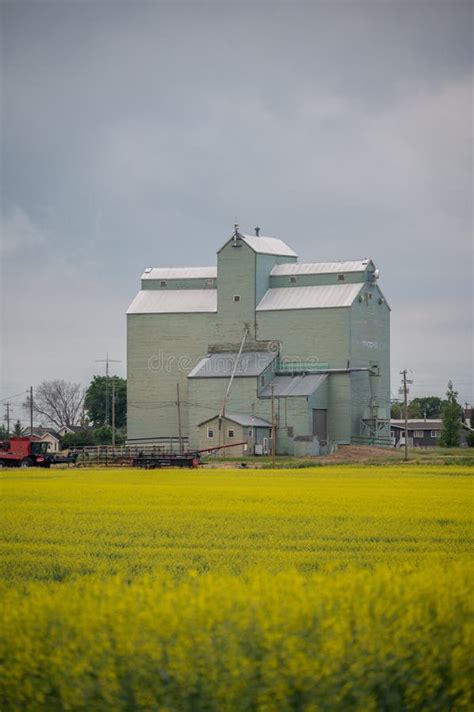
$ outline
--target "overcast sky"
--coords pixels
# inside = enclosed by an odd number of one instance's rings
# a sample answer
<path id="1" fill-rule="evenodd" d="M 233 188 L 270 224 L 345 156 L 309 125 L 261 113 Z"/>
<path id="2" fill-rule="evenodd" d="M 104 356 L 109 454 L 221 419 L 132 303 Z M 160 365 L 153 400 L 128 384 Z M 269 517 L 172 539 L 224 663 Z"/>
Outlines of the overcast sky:
<path id="1" fill-rule="evenodd" d="M 146 266 L 211 265 L 237 219 L 244 232 L 259 224 L 263 233 L 283 238 L 305 262 L 372 257 L 381 272 L 380 285 L 392 308 L 392 393 L 397 396 L 400 368 L 413 369 L 413 395 L 442 394 L 452 378 L 463 400 L 472 401 L 472 99 L 472 4 L 460 1 L 282 2 L 20 2 L 2 2 L 2 216 L 2 399 L 53 377 L 88 383 L 106 352 L 120 361 L 115 372 L 125 376 L 125 311 L 139 287 L 141 273 Z M 13 416 L 22 415 L 17 398 Z"/>

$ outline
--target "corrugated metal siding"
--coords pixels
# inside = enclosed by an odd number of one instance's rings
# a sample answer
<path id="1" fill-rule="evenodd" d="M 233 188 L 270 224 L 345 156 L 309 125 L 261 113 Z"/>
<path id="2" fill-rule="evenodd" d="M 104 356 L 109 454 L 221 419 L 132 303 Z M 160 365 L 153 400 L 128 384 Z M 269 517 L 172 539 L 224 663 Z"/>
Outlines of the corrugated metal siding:
<path id="1" fill-rule="evenodd" d="M 297 254 L 284 242 L 278 238 L 250 235 L 241 235 L 241 237 L 251 249 L 258 253 L 297 257 Z"/>
<path id="2" fill-rule="evenodd" d="M 274 393 L 275 397 L 287 397 L 308 396 L 312 394 L 324 383 L 327 378 L 326 374 L 311 375 L 285 376 L 276 376 L 273 380 L 259 395 L 259 397 L 271 397 L 272 393 L 272 384 L 274 387 Z"/>
<path id="3" fill-rule="evenodd" d="M 155 280 L 160 279 L 164 280 L 169 279 L 181 279 L 204 278 L 217 278 L 217 266 L 212 266 L 210 267 L 168 268 L 150 268 L 145 271 L 142 276 L 142 279 L 150 279 Z"/>
<path id="4" fill-rule="evenodd" d="M 238 354 L 235 352 L 223 352 L 209 355 L 202 359 L 189 374 L 187 378 L 207 378 L 230 377 L 233 371 Z M 276 358 L 278 354 L 265 351 L 261 352 L 242 352 L 235 374 L 236 377 L 242 376 L 249 377 L 259 376 Z"/>
<path id="5" fill-rule="evenodd" d="M 378 391 L 378 406 L 386 411 L 387 418 L 390 413 L 390 312 L 386 302 L 379 303 L 380 293 L 378 286 L 363 289 L 373 298 L 360 302 L 356 299 L 350 310 L 351 320 L 351 353 L 350 360 L 353 367 L 372 365 L 379 365 L 380 373 Z M 355 374 L 351 376 L 352 437 L 358 437 L 362 436 L 361 423 L 365 408 L 369 405 L 370 393 L 369 378 L 367 374 Z M 387 427 L 378 435 L 381 440 L 389 437 L 389 428 Z"/>
<path id="6" fill-rule="evenodd" d="M 269 289 L 257 306 L 257 311 L 274 311 L 298 309 L 349 307 L 357 296 L 362 287 L 361 283 L 354 284 L 276 288 Z"/>
<path id="7" fill-rule="evenodd" d="M 239 241 L 240 247 L 237 249 L 232 246 L 234 242 L 229 242 L 218 252 L 218 276 L 217 283 L 218 305 L 218 316 L 216 320 L 216 330 L 213 343 L 227 343 L 240 344 L 245 328 L 252 325 L 255 319 L 255 275 L 256 255 L 245 242 Z M 234 296 L 240 296 L 239 302 L 234 301 Z M 251 328 L 249 336 L 255 338 Z M 229 351 L 235 350 L 230 346 Z"/>
<path id="8" fill-rule="evenodd" d="M 143 290 L 138 293 L 128 309 L 127 314 L 149 314 L 170 313 L 217 312 L 217 294 L 216 290 L 208 289 L 187 289 L 185 290 L 175 290 L 165 291 Z"/>
<path id="9" fill-rule="evenodd" d="M 371 262 L 366 260 L 358 261 L 327 262 L 321 263 L 288 263 L 275 265 L 271 272 L 272 276 L 287 276 L 302 274 L 318 274 L 333 273 L 356 272 L 361 272 L 366 271 Z"/>

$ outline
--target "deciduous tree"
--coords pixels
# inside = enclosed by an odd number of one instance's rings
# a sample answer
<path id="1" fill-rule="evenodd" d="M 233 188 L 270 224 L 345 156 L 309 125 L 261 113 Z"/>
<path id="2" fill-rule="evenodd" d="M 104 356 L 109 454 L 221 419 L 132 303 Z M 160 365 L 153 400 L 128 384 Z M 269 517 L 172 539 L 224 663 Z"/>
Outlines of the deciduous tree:
<path id="1" fill-rule="evenodd" d="M 409 403 L 408 413 L 410 418 L 419 418 L 436 419 L 440 417 L 441 413 L 442 402 L 440 398 L 436 396 L 430 396 L 428 397 L 421 397 L 415 398 Z"/>
<path id="2" fill-rule="evenodd" d="M 89 418 L 95 426 L 102 426 L 106 424 L 106 396 L 108 400 L 108 406 L 109 426 L 111 422 L 112 380 L 115 382 L 115 424 L 116 428 L 120 428 L 124 427 L 126 423 L 127 401 L 126 380 L 117 376 L 110 376 L 107 382 L 106 376 L 99 376 L 95 375 L 86 392 L 85 401 L 85 405 Z M 108 394 L 105 393 L 108 388 Z"/>
<path id="3" fill-rule="evenodd" d="M 84 399 L 84 389 L 80 384 L 68 382 L 61 380 L 43 381 L 35 390 L 33 398 L 33 411 L 37 414 L 43 416 L 49 424 L 59 429 L 64 426 L 73 426 L 78 424 L 82 415 Z M 25 409 L 29 411 L 30 406 L 29 397 L 24 405 Z"/>

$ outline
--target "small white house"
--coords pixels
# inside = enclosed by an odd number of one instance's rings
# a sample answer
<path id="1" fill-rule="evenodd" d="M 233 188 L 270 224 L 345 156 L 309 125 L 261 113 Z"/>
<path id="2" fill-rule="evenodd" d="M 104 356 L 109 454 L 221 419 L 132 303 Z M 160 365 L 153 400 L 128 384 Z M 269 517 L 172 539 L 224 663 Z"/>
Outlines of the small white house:
<path id="1" fill-rule="evenodd" d="M 53 453 L 59 452 L 60 448 L 60 441 L 61 439 L 59 433 L 51 429 L 44 428 L 40 426 L 41 427 L 33 427 L 33 437 L 41 442 L 46 442 L 48 445 L 48 452 Z M 30 435 L 30 428 L 26 428 L 25 435 Z"/>

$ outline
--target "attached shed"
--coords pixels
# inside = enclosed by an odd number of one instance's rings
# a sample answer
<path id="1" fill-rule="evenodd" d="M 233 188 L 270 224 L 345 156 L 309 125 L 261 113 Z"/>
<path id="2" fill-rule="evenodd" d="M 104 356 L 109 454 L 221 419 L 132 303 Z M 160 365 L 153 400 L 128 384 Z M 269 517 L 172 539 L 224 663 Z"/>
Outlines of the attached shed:
<path id="1" fill-rule="evenodd" d="M 225 454 L 231 456 L 254 455 L 262 455 L 271 453 L 271 423 L 255 416 L 247 414 L 226 413 L 225 416 L 216 415 L 200 423 L 198 427 L 199 433 L 199 450 L 230 445 L 234 442 L 239 444 L 234 447 L 225 447 Z"/>

